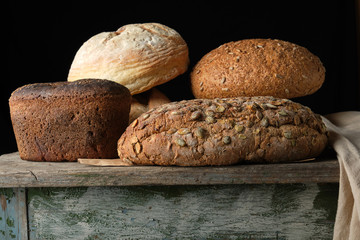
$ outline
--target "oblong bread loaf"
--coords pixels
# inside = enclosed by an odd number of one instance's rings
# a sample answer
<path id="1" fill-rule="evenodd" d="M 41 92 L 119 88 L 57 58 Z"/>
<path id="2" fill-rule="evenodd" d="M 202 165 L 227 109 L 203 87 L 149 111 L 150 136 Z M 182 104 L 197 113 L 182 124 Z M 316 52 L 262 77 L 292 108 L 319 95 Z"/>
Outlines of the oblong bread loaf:
<path id="1" fill-rule="evenodd" d="M 138 165 L 168 165 L 191 166 L 218 165 L 227 165 L 245 162 L 280 162 L 311 158 L 320 155 L 327 143 L 327 135 L 325 126 L 319 116 L 313 113 L 310 109 L 290 100 L 270 97 L 240 97 L 210 100 L 206 99 L 198 99 L 169 103 L 153 109 L 143 114 L 130 125 L 118 141 L 118 153 L 120 158 Z"/>

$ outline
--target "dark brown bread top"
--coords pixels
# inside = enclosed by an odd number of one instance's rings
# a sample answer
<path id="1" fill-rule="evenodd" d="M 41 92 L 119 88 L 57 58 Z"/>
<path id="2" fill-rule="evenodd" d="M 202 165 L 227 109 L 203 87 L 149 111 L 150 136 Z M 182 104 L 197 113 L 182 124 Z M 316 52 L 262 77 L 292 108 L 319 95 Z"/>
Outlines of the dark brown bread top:
<path id="1" fill-rule="evenodd" d="M 27 85 L 14 91 L 9 101 L 11 118 L 19 152 L 21 159 L 36 161 L 75 161 L 79 158 L 117 158 L 117 141 L 128 125 L 131 96 L 129 90 L 123 86 L 111 81 L 95 79 L 87 79 L 74 82 L 43 83 Z"/>
<path id="2" fill-rule="evenodd" d="M 298 160 L 317 156 L 322 152 L 327 143 L 326 129 L 320 117 L 312 112 L 309 108 L 286 99 L 279 99 L 271 97 L 240 97 L 209 100 L 210 99 L 197 99 L 170 103 L 151 110 L 143 114 L 128 127 L 118 142 L 118 154 L 121 159 L 129 160 L 135 164 L 144 165 L 169 165 L 192 166 L 215 165 L 226 165 L 244 162 L 277 162 Z"/>
<path id="3" fill-rule="evenodd" d="M 325 69 L 319 58 L 303 47 L 286 41 L 267 39 L 247 39 L 239 41 L 226 43 L 213 50 L 204 56 L 195 66 L 191 74 L 191 83 L 193 94 L 197 98 L 235 97 L 242 96 L 272 96 L 282 98 L 293 98 L 311 94 L 318 90 L 323 84 L 325 77 Z"/>
<path id="4" fill-rule="evenodd" d="M 15 90 L 11 95 L 10 100 L 32 99 L 39 98 L 45 98 L 68 97 L 91 97 L 111 95 L 113 96 L 115 95 L 124 96 L 124 98 L 129 98 L 130 94 L 129 90 L 125 87 L 119 84 L 112 81 L 101 79 L 83 79 L 73 82 L 63 82 L 41 83 L 37 83 L 25 85 Z"/>

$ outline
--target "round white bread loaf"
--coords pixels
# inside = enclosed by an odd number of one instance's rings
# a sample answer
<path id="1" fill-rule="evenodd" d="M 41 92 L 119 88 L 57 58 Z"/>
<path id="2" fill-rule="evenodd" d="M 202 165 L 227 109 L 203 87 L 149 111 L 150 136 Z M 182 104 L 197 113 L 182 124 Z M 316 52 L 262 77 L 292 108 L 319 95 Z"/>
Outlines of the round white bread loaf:
<path id="1" fill-rule="evenodd" d="M 126 86 L 130 91 L 132 95 L 143 92 L 153 87 L 164 83 L 178 76 L 186 71 L 189 63 L 188 50 L 187 44 L 179 34 L 174 30 L 168 27 L 158 23 L 146 23 L 142 24 L 132 24 L 126 25 L 120 28 L 115 32 L 106 32 L 100 33 L 92 37 L 82 45 L 76 54 L 70 69 L 68 76 L 68 81 L 73 81 L 84 78 L 98 78 L 111 80 Z"/>

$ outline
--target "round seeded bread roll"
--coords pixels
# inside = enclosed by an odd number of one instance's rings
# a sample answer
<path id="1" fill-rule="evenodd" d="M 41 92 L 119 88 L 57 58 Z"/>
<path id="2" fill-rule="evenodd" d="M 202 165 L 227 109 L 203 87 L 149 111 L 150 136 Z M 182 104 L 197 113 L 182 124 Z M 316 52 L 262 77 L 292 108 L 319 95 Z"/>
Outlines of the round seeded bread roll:
<path id="1" fill-rule="evenodd" d="M 272 96 L 282 98 L 292 98 L 299 97 L 311 94 L 318 90 L 323 84 L 325 77 L 325 69 L 319 58 L 310 52 L 305 48 L 289 42 L 279 40 L 265 39 L 249 39 L 224 44 L 205 55 L 195 66 L 191 74 L 191 84 L 193 93 L 196 98 L 208 98 L 227 97 L 250 96 Z"/>
<path id="2" fill-rule="evenodd" d="M 279 99 L 267 96 L 268 97 L 248 97 L 213 99 L 195 99 L 169 103 L 153 109 L 143 114 L 130 124 L 118 141 L 118 154 L 121 159 L 139 165 L 168 165 L 191 166 L 218 165 L 227 165 L 241 163 L 273 163 L 300 160 L 318 156 L 324 149 L 327 144 L 327 133 L 326 128 L 320 116 L 315 114 L 307 107 L 287 99 Z"/>
<path id="3" fill-rule="evenodd" d="M 82 45 L 76 54 L 70 69 L 68 76 L 68 81 L 73 81 L 84 78 L 96 78 L 112 80 L 123 85 L 129 89 L 132 95 L 143 92 L 155 86 L 166 82 L 185 72 L 187 69 L 189 61 L 187 44 L 179 34 L 174 30 L 168 27 L 158 23 L 146 23 L 142 24 L 132 24 L 126 25 L 113 32 L 106 32 L 100 33 L 92 37 Z"/>

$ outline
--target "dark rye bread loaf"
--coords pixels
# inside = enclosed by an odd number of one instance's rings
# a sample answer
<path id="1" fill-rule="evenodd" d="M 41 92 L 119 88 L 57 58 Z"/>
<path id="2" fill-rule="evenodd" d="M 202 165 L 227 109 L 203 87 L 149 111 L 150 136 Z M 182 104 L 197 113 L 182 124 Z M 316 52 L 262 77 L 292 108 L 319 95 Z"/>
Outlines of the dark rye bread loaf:
<path id="1" fill-rule="evenodd" d="M 73 82 L 42 83 L 26 85 L 15 90 L 9 99 L 11 118 L 21 159 L 37 161 L 75 161 L 79 158 L 117 158 L 116 145 L 117 141 L 127 126 L 131 99 L 130 91 L 123 86 L 111 81 L 92 79 L 86 79 Z"/>
<path id="2" fill-rule="evenodd" d="M 286 99 L 278 99 L 271 97 L 238 97 L 240 98 L 208 99 L 196 99 L 166 104 L 151 110 L 143 114 L 128 127 L 118 142 L 118 153 L 120 158 L 138 165 L 168 165 L 191 166 L 218 165 L 227 165 L 245 162 L 267 162 L 272 163 L 304 159 L 318 156 L 323 150 L 327 143 L 327 134 L 325 126 L 319 116 L 314 114 L 309 108 Z"/>

